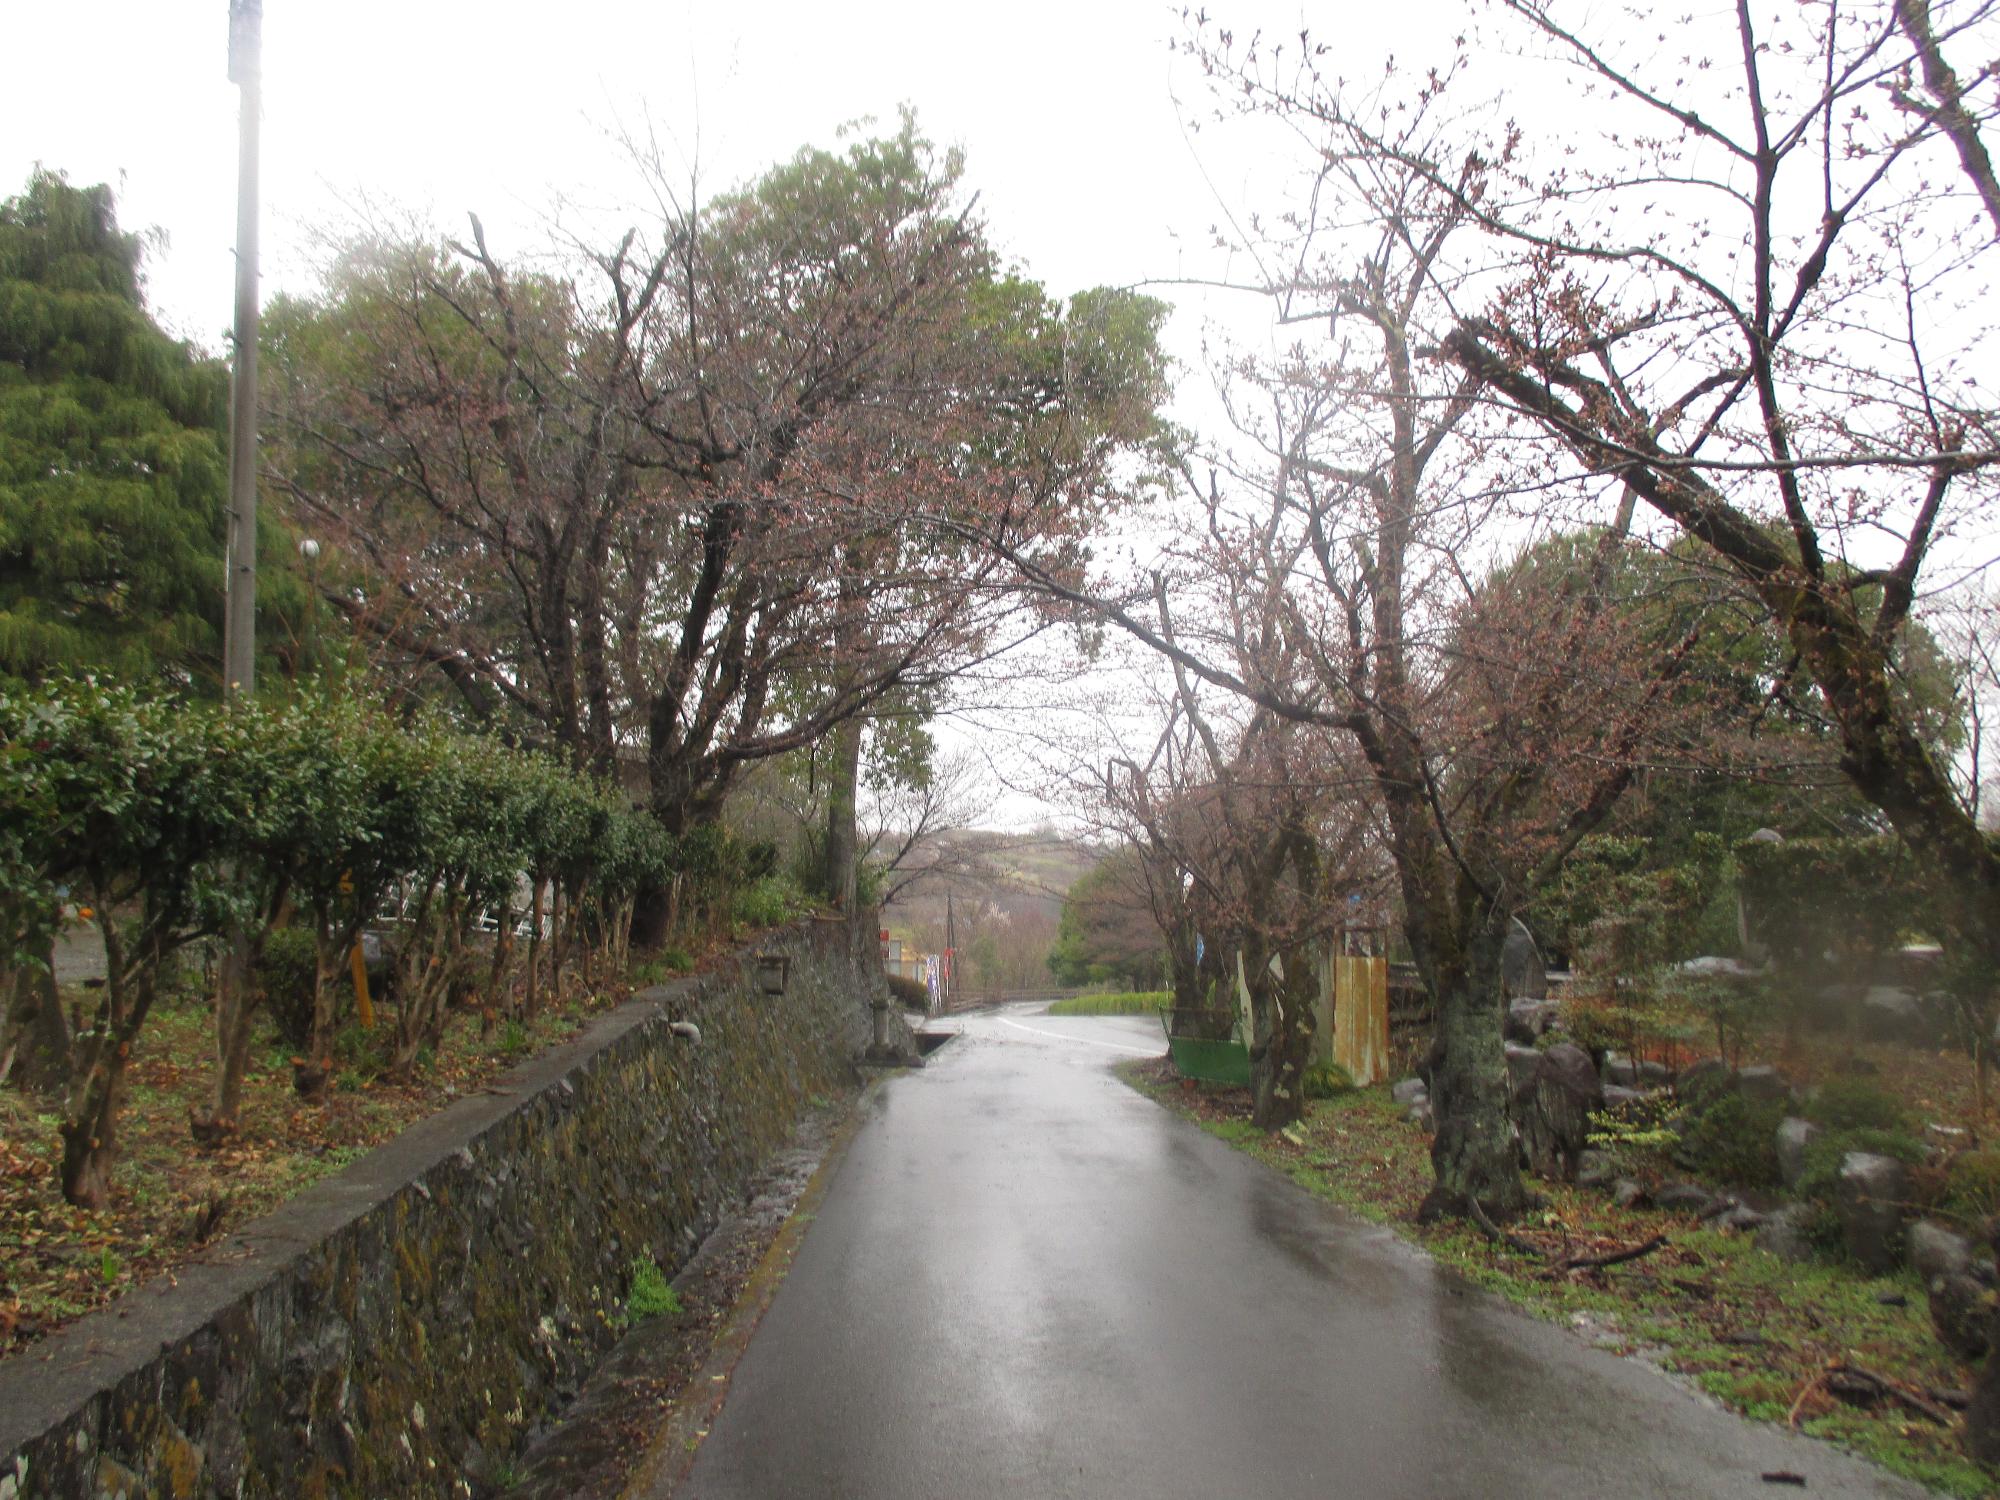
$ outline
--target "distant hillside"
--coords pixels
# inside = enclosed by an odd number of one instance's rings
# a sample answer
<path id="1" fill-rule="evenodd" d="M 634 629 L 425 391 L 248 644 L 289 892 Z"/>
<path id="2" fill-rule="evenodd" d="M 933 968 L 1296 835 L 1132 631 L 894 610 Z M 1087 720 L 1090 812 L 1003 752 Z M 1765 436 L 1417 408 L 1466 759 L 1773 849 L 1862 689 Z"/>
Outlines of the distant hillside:
<path id="1" fill-rule="evenodd" d="M 943 922 L 948 891 L 962 914 L 970 904 L 1031 922 L 1053 923 L 1059 915 L 1064 893 L 1102 857 L 1098 847 L 1052 834 L 1024 834 L 976 830 L 954 830 L 920 844 L 915 862 L 925 871 L 884 910 L 885 925 L 922 928 Z"/>

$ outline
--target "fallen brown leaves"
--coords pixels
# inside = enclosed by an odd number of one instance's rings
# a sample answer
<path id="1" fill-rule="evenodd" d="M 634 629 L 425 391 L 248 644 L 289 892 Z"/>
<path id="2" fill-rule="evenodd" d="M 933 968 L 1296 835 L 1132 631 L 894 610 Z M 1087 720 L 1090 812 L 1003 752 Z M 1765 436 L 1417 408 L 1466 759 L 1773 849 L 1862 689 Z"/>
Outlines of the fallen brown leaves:
<path id="1" fill-rule="evenodd" d="M 528 1046 L 503 1055 L 496 1034 L 481 1038 L 476 1014 L 457 1015 L 432 1067 L 415 1080 L 391 1081 L 370 1053 L 349 1058 L 321 1104 L 304 1101 L 293 1091 L 291 1066 L 270 1041 L 256 1050 L 246 1084 L 240 1129 L 201 1148 L 190 1135 L 189 1118 L 208 1102 L 209 1016 L 204 1006 L 188 1001 L 156 1012 L 131 1064 L 110 1208 L 96 1214 L 64 1203 L 58 1185 L 57 1102 L 0 1091 L 0 1357 L 11 1356 L 139 1284 L 210 1252 L 217 1237 L 282 1203 L 454 1099 L 481 1088 L 528 1057 L 571 1037 L 593 1014 L 624 998 L 622 989 L 541 1019 L 528 1033 Z"/>

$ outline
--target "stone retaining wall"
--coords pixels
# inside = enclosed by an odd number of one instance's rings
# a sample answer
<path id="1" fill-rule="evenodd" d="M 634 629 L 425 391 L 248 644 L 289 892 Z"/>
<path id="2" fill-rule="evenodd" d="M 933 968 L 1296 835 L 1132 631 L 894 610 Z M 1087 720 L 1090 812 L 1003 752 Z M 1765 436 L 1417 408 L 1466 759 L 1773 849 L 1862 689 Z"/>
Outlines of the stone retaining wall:
<path id="1" fill-rule="evenodd" d="M 872 964 L 851 961 L 843 924 L 807 922 L 767 941 L 793 959 L 785 995 L 760 994 L 752 954 L 741 954 L 714 973 L 655 988 L 593 1024 L 579 1039 L 440 1113 L 217 1246 L 170 1281 L 165 1276 L 0 1366 L 0 1500 L 58 1497 L 467 1496 L 514 1451 L 523 1432 L 561 1406 L 613 1340 L 634 1257 L 650 1257 L 670 1275 L 691 1254 L 764 1156 L 785 1140 L 806 1100 L 846 1085 L 870 1036 L 869 1003 L 883 982 Z M 672 1031 L 677 1020 L 699 1027 L 699 1041 Z"/>

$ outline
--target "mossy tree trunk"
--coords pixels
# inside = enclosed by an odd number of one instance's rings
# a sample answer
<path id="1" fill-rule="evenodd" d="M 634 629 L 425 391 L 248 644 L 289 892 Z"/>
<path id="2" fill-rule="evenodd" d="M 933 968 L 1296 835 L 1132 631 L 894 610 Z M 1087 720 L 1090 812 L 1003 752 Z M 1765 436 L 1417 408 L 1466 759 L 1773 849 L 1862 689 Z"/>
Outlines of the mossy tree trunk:
<path id="1" fill-rule="evenodd" d="M 856 916 L 860 853 L 858 831 L 858 784 L 864 725 L 858 716 L 842 721 L 830 734 L 829 775 L 825 833 L 823 878 L 827 899 L 841 914 Z"/>
<path id="2" fill-rule="evenodd" d="M 1521 1172 L 1508 1105 L 1508 1082 L 1502 1021 L 1501 958 L 1508 918 L 1504 912 L 1487 911 L 1476 918 L 1463 938 L 1434 946 L 1429 967 L 1434 976 L 1435 1031 L 1430 1092 L 1436 1128 L 1431 1152 L 1435 1180 L 1418 1214 L 1425 1222 L 1444 1216 L 1475 1216 L 1473 1205 L 1495 1224 L 1517 1217 L 1532 1201 Z"/>

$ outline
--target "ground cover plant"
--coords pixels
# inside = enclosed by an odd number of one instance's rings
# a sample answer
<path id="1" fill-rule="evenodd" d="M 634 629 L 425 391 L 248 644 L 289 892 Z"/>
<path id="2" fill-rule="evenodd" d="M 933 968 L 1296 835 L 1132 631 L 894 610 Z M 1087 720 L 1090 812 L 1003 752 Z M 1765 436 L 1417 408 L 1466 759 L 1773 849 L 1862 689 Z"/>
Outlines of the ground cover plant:
<path id="1" fill-rule="evenodd" d="M 1056 1001 L 1049 1006 L 1048 1014 L 1061 1016 L 1144 1015 L 1156 1014 L 1167 1004 L 1169 997 L 1165 992 L 1122 992 L 1076 996 Z"/>
<path id="2" fill-rule="evenodd" d="M 1543 1317 L 1571 1324 L 1617 1352 L 1641 1355 L 1751 1418 L 1786 1423 L 1850 1448 L 1894 1471 L 1958 1497 L 1995 1494 L 1993 1479 L 1963 1456 L 1952 1406 L 1970 1379 L 1931 1332 L 1922 1290 L 1908 1272 L 1872 1279 L 1837 1261 L 1790 1264 L 1755 1248 L 1749 1236 L 1700 1225 L 1689 1216 L 1647 1208 L 1624 1209 L 1598 1191 L 1538 1182 L 1543 1203 L 1509 1228 L 1512 1243 L 1495 1242 L 1463 1219 L 1418 1224 L 1417 1211 L 1431 1185 L 1428 1136 L 1380 1089 L 1351 1090 L 1317 1101 L 1292 1129 L 1271 1135 L 1252 1126 L 1247 1091 L 1181 1081 L 1163 1059 L 1121 1064 L 1120 1073 L 1134 1088 L 1285 1174 L 1314 1195 L 1397 1231 L 1473 1282 Z M 1865 1406 L 1843 1400 L 1843 1370 L 1858 1368 L 1888 1384 Z M 1643 1257 L 1612 1265 L 1583 1264 L 1663 1235 L 1666 1242 Z M 1904 1080 L 1929 1092 L 1951 1072 L 1949 1058 L 1927 1070 L 1906 1069 Z"/>

